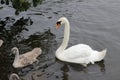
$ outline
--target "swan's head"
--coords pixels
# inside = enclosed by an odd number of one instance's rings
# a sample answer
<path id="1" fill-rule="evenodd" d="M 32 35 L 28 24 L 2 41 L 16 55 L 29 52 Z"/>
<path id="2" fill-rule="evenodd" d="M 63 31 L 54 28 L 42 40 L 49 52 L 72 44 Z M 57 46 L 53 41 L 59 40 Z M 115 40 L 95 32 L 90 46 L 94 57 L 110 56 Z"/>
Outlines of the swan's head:
<path id="1" fill-rule="evenodd" d="M 65 17 L 61 17 L 56 23 L 56 29 L 60 28 L 62 24 L 64 24 L 68 22 L 68 19 Z"/>
<path id="2" fill-rule="evenodd" d="M 3 40 L 0 40 L 0 46 L 2 46 L 3 42 Z"/>
<path id="3" fill-rule="evenodd" d="M 12 75 L 11 73 L 9 80 L 20 80 L 19 76 L 17 74 L 13 73 Z"/>
<path id="4" fill-rule="evenodd" d="M 12 54 L 16 54 L 18 52 L 18 48 L 17 47 L 13 47 L 11 50 Z"/>

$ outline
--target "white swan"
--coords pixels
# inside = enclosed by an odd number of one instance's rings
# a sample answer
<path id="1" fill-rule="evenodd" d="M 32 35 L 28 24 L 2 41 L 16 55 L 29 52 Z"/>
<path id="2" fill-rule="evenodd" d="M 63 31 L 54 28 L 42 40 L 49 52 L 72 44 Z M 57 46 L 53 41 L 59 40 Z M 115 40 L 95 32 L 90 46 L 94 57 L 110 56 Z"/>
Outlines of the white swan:
<path id="1" fill-rule="evenodd" d="M 3 42 L 4 41 L 0 39 L 0 48 L 2 46 Z"/>
<path id="2" fill-rule="evenodd" d="M 13 67 L 17 68 L 24 67 L 31 64 L 36 61 L 38 61 L 36 58 L 41 54 L 42 50 L 39 48 L 35 48 L 31 51 L 23 54 L 21 55 L 19 55 L 19 51 L 17 47 L 13 47 L 11 51 L 12 51 L 13 54 L 15 54 L 15 58 L 13 63 Z"/>
<path id="3" fill-rule="evenodd" d="M 12 73 L 9 78 L 9 80 L 21 80 L 17 74 L 13 73 Z"/>
<path id="4" fill-rule="evenodd" d="M 87 65 L 87 64 L 91 63 L 94 64 L 94 62 L 101 61 L 105 56 L 107 51 L 105 48 L 104 50 L 100 52 L 92 49 L 89 45 L 83 44 L 78 44 L 71 47 L 67 49 L 66 48 L 68 44 L 70 32 L 70 25 L 68 19 L 64 17 L 61 18 L 57 21 L 56 26 L 57 30 L 62 24 L 65 26 L 64 34 L 64 38 L 63 41 L 61 45 L 57 50 L 55 54 L 58 59 L 64 61 L 73 63 L 77 63 L 82 65 L 86 67 Z"/>

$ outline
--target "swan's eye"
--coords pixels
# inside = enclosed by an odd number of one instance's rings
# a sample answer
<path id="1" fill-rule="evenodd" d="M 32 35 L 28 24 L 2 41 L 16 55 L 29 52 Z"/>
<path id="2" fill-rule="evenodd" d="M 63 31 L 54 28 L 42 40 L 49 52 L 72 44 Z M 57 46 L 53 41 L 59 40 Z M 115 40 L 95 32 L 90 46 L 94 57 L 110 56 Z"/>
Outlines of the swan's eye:
<path id="1" fill-rule="evenodd" d="M 58 21 L 56 24 L 56 29 L 60 28 L 61 24 L 61 21 Z"/>
<path id="2" fill-rule="evenodd" d="M 61 21 L 59 21 L 55 24 L 59 25 L 60 24 L 61 26 Z"/>

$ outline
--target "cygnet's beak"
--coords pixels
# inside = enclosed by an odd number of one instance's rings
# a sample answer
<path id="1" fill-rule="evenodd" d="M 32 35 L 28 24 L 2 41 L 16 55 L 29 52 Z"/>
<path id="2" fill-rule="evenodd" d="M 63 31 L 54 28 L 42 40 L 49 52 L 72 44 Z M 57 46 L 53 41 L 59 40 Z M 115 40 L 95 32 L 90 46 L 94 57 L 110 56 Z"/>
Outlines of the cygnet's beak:
<path id="1" fill-rule="evenodd" d="M 56 24 L 56 29 L 59 29 L 61 26 L 61 21 L 58 21 Z"/>
<path id="2" fill-rule="evenodd" d="M 9 56 L 10 56 L 14 53 L 10 52 Z"/>
<path id="3" fill-rule="evenodd" d="M 11 51 L 9 55 L 9 56 L 13 55 L 13 51 Z"/>

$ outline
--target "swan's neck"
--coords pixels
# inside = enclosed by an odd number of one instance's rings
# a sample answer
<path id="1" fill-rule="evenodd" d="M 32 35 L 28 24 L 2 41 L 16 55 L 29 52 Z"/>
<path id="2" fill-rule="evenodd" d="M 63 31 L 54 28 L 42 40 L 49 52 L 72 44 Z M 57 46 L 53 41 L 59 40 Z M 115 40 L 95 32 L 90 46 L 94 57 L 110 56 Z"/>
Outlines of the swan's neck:
<path id="1" fill-rule="evenodd" d="M 69 41 L 70 29 L 70 25 L 67 19 L 65 22 L 65 23 L 64 36 L 63 41 L 60 47 L 57 49 L 56 54 L 61 53 L 64 51 L 67 46 Z"/>
<path id="2" fill-rule="evenodd" d="M 19 60 L 19 50 L 17 50 L 15 55 L 14 64 L 17 64 Z"/>
<path id="3" fill-rule="evenodd" d="M 20 80 L 19 76 L 17 74 L 13 73 L 12 75 L 11 73 L 9 80 Z"/>

